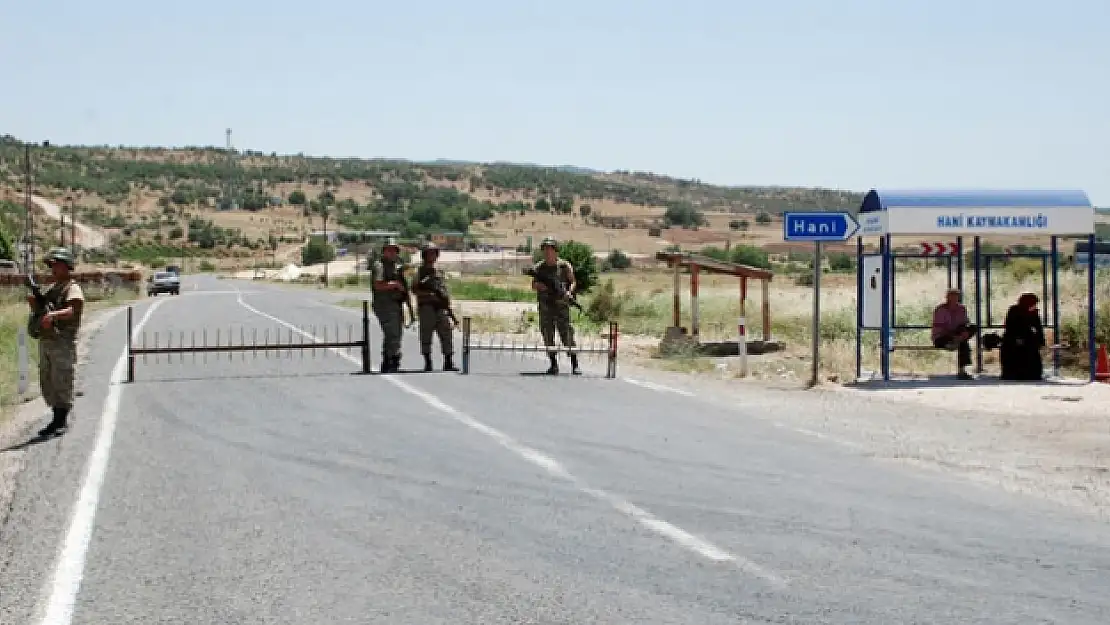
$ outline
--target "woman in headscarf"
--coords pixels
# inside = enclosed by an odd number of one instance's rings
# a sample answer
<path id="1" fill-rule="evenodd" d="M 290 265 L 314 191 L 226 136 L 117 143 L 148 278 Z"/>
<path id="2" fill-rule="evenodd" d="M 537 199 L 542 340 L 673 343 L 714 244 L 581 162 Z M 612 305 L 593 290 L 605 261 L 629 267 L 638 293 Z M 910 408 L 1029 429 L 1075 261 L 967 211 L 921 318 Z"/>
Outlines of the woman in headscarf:
<path id="1" fill-rule="evenodd" d="M 1045 338 L 1038 308 L 1039 298 L 1031 292 L 1021 294 L 1016 304 L 1009 308 L 1005 320 L 1000 355 L 1003 380 L 1035 381 L 1043 379 L 1043 365 L 1040 351 L 1045 345 Z"/>

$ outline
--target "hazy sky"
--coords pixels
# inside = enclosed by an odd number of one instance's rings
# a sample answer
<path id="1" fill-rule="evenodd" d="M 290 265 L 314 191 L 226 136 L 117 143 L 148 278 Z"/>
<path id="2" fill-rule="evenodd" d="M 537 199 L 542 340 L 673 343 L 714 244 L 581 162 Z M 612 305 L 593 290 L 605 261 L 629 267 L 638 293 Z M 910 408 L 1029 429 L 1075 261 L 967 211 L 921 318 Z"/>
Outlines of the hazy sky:
<path id="1" fill-rule="evenodd" d="M 236 147 L 316 155 L 522 161 L 652 171 L 717 183 L 804 185 L 864 190 L 873 187 L 1083 188 L 1096 204 L 1110 205 L 1110 3 L 1106 0 L 875 0 L 719 1 L 697 0 L 499 0 L 399 2 L 197 0 L 182 2 L 12 0 L 0 3 L 0 134 L 65 143 L 152 145 L 222 145 L 226 126 L 233 128 Z"/>

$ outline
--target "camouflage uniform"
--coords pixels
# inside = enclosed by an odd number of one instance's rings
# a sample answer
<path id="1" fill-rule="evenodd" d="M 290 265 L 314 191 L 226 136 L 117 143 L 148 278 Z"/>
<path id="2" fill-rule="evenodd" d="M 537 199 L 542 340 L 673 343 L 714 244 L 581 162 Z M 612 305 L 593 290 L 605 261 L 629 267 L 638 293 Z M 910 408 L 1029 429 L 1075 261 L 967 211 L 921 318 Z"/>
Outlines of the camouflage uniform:
<path id="1" fill-rule="evenodd" d="M 374 282 L 399 280 L 403 278 L 404 266 L 400 259 L 391 261 L 381 256 L 371 265 L 372 308 L 380 324 L 383 336 L 381 373 L 397 372 L 400 366 L 404 316 L 403 303 L 408 295 L 400 291 L 380 290 L 373 286 Z M 384 247 L 397 245 L 390 239 Z"/>
<path id="2" fill-rule="evenodd" d="M 569 302 L 557 299 L 551 291 L 538 291 L 537 299 L 540 330 L 546 347 L 551 364 L 547 372 L 551 374 L 558 374 L 558 349 L 554 347 L 556 330 L 562 343 L 567 349 L 572 365 L 572 373 L 580 374 L 573 327 L 571 323 Z M 554 276 L 569 290 L 574 281 L 574 268 L 570 262 L 561 258 L 554 264 L 548 264 L 545 259 L 535 264 L 533 268 L 538 275 Z M 541 244 L 541 248 L 557 246 L 554 238 L 548 237 Z"/>
<path id="3" fill-rule="evenodd" d="M 433 371 L 431 355 L 433 335 L 438 335 L 444 360 L 444 371 L 458 371 L 453 362 L 453 329 L 448 311 L 432 292 L 420 286 L 426 278 L 438 282 L 440 287 L 446 292 L 446 277 L 443 271 L 435 267 L 434 263 L 439 251 L 435 244 L 429 244 L 421 251 L 424 262 L 417 270 L 412 292 L 416 295 L 421 351 L 425 361 L 424 371 Z"/>
<path id="4" fill-rule="evenodd" d="M 65 429 L 68 415 L 74 403 L 78 335 L 82 312 L 69 319 L 55 319 L 49 328 L 42 328 L 38 338 L 39 356 L 38 369 L 40 390 L 45 403 L 52 408 L 53 419 L 47 427 L 40 431 L 40 435 L 53 434 Z M 43 294 L 54 310 L 63 310 L 76 301 L 84 302 L 83 292 L 79 284 L 71 278 L 61 282 L 55 282 Z M 74 266 L 72 256 L 63 248 L 51 250 L 46 259 L 46 263 L 63 262 L 72 270 Z"/>

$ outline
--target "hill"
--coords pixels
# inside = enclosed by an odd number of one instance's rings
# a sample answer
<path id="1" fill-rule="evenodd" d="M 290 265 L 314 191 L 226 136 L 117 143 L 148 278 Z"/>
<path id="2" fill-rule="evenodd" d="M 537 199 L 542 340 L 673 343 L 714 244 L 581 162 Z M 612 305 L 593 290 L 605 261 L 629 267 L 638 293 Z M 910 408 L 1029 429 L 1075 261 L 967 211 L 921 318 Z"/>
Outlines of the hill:
<path id="1" fill-rule="evenodd" d="M 33 192 L 75 209 L 80 221 L 106 229 L 123 257 L 141 257 L 136 248 L 161 246 L 160 255 L 193 254 L 246 258 L 278 253 L 279 248 L 300 246 L 309 231 L 323 227 L 342 230 L 394 230 L 411 239 L 439 232 L 467 232 L 473 240 L 512 248 L 549 233 L 646 254 L 666 244 L 697 245 L 733 238 L 775 239 L 760 230 L 786 209 L 855 210 L 861 194 L 821 189 L 762 187 L 724 187 L 644 172 L 599 172 L 570 166 L 544 167 L 528 164 L 471 162 L 448 160 L 420 163 L 401 160 L 332 158 L 196 147 L 54 146 L 32 148 Z M 11 136 L 0 137 L 0 189 L 14 199 L 23 186 L 23 144 Z"/>

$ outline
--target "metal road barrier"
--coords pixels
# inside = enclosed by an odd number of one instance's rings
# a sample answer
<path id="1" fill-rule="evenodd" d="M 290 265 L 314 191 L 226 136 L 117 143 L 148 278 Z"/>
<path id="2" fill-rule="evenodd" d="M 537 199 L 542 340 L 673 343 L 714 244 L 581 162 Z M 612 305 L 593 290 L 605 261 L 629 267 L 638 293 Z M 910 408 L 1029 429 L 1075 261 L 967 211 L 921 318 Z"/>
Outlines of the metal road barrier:
<path id="1" fill-rule="evenodd" d="M 549 350 L 538 336 L 523 336 L 516 334 L 492 333 L 482 333 L 475 335 L 472 331 L 471 317 L 464 316 L 461 323 L 462 341 L 461 373 L 465 375 L 470 373 L 471 356 L 473 352 L 493 352 L 497 359 L 505 357 L 515 357 L 521 359 L 527 354 L 547 354 Z M 571 350 L 561 345 L 556 334 L 556 346 L 550 350 L 565 354 L 571 351 L 579 355 L 580 360 L 596 361 L 604 356 L 607 366 L 604 378 L 611 379 L 616 378 L 619 329 L 617 322 L 610 322 L 608 332 L 597 338 L 586 338 L 584 341 L 576 331 L 576 341 L 579 345 Z"/>
<path id="2" fill-rule="evenodd" d="M 245 328 L 240 326 L 237 333 L 231 328 L 210 330 L 190 331 L 187 339 L 185 332 L 143 332 L 137 345 L 133 333 L 133 309 L 129 306 L 127 310 L 127 383 L 134 382 L 136 358 L 140 356 L 145 364 L 147 357 L 165 355 L 168 363 L 177 354 L 179 362 L 183 362 L 186 354 L 191 354 L 194 364 L 199 353 L 203 362 L 207 362 L 208 353 L 229 354 L 229 359 L 237 352 L 244 361 L 248 354 L 254 359 L 260 355 L 268 359 L 273 352 L 279 359 L 283 354 L 288 358 L 296 354 L 303 358 L 307 350 L 314 358 L 318 350 L 361 349 L 361 374 L 371 374 L 369 303 L 363 300 L 361 326 L 358 330 L 353 324 L 348 324 L 343 333 L 339 326 L 310 326 L 294 329 L 290 327 L 260 328 Z"/>

